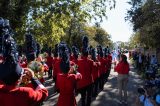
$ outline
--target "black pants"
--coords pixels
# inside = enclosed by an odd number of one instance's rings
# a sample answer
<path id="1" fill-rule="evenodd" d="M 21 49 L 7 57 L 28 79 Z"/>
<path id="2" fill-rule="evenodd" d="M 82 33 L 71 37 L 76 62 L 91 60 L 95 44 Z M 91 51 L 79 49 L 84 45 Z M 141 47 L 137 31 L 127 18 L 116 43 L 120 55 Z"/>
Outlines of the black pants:
<path id="1" fill-rule="evenodd" d="M 78 90 L 78 91 L 81 95 L 81 103 L 82 105 L 80 106 L 90 106 L 91 102 L 92 92 L 92 85 L 92 84 L 85 87 Z M 86 103 L 86 99 L 87 97 L 87 101 Z"/>
<path id="2" fill-rule="evenodd" d="M 53 77 L 53 81 L 55 82 L 54 91 L 55 92 L 59 93 L 60 92 L 58 88 L 57 87 L 57 77 Z"/>
<path id="3" fill-rule="evenodd" d="M 105 82 L 105 74 L 102 74 L 99 78 L 99 89 L 102 90 L 103 90 L 103 89 Z"/>
<path id="4" fill-rule="evenodd" d="M 142 64 L 143 65 L 142 63 L 138 63 L 138 71 L 141 72 L 142 70 L 142 66 L 143 68 Z"/>
<path id="5" fill-rule="evenodd" d="M 108 78 L 110 74 L 111 69 L 107 70 L 106 74 L 107 80 L 108 82 Z"/>
<path id="6" fill-rule="evenodd" d="M 52 67 L 49 67 L 48 73 L 48 77 L 51 78 L 52 76 Z"/>
<path id="7" fill-rule="evenodd" d="M 92 96 L 95 97 L 97 96 L 98 92 L 98 83 L 99 85 L 98 77 L 94 82 L 92 90 Z"/>

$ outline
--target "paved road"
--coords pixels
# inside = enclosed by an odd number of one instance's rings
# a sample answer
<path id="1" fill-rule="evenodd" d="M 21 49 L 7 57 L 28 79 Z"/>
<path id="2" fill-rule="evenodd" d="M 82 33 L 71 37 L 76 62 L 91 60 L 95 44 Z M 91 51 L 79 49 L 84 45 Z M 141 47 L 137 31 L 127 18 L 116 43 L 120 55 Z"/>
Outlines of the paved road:
<path id="1" fill-rule="evenodd" d="M 92 98 L 92 102 L 91 106 L 124 106 L 126 105 L 118 105 L 118 101 L 117 94 L 118 90 L 117 87 L 117 73 L 112 70 L 111 69 L 111 74 L 110 74 L 108 82 L 105 84 L 104 89 L 103 91 L 99 92 L 99 94 L 96 98 Z M 137 87 L 138 87 L 143 83 L 139 76 L 136 74 L 134 69 L 131 65 L 130 78 L 129 76 L 128 93 L 128 104 L 127 106 L 136 106 L 135 103 L 136 96 L 137 92 L 136 94 Z M 49 80 L 47 80 L 45 86 L 46 84 L 48 91 L 49 89 L 49 96 L 46 101 L 45 101 L 43 106 L 56 106 L 56 103 L 58 98 L 58 94 L 55 94 L 53 93 L 54 89 L 54 84 L 51 79 Z M 79 94 L 76 98 L 77 102 L 78 102 L 78 106 L 80 106 L 80 96 Z"/>
<path id="2" fill-rule="evenodd" d="M 117 83 L 117 73 L 112 70 L 112 71 L 109 77 L 109 81 L 106 83 L 103 91 L 99 93 L 98 97 L 93 101 L 91 106 L 124 106 L 126 105 L 119 105 L 118 103 L 118 99 L 117 92 L 118 94 Z M 129 80 L 128 87 L 128 104 L 127 106 L 136 106 L 135 103 L 136 96 L 137 92 L 137 87 L 141 86 L 143 82 L 140 78 L 135 72 L 135 71 L 132 66 L 131 68 Z"/>

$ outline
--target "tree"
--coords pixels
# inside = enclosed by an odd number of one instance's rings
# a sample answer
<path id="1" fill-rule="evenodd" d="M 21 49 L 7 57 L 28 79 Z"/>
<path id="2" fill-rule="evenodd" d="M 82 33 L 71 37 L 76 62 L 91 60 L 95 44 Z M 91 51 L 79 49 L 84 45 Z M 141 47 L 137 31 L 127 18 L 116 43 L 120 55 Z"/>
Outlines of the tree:
<path id="1" fill-rule="evenodd" d="M 133 34 L 130 38 L 129 45 L 130 49 L 135 48 L 139 45 L 137 44 L 140 44 L 141 43 L 140 39 L 140 35 L 138 34 L 141 34 L 137 32 Z"/>
<path id="2" fill-rule="evenodd" d="M 99 27 L 96 27 L 96 33 L 94 39 L 96 42 L 99 42 L 97 43 L 103 46 L 107 46 L 110 42 L 108 41 L 110 41 L 110 37 L 108 33 L 103 29 Z"/>
<path id="3" fill-rule="evenodd" d="M 84 29 L 86 25 L 84 22 L 81 22 L 77 20 L 77 19 L 73 17 L 71 20 L 69 27 L 67 27 L 65 32 L 65 36 L 63 36 L 61 40 L 66 41 L 69 46 L 75 45 L 79 48 L 82 46 L 81 41 L 82 43 L 82 38 L 85 34 L 86 35 L 85 29 Z"/>
<path id="4" fill-rule="evenodd" d="M 108 33 L 103 29 L 99 26 L 99 27 L 94 26 L 90 26 L 85 23 L 80 22 L 74 19 L 72 19 L 72 24 L 71 22 L 70 27 L 67 28 L 65 33 L 66 35 L 62 37 L 61 41 L 62 40 L 65 41 L 70 45 L 68 46 L 76 45 L 79 49 L 82 45 L 82 38 L 84 35 L 88 37 L 89 39 L 89 44 L 93 46 L 94 47 L 95 47 L 99 44 L 103 46 L 111 46 L 112 44 L 112 42 Z"/>
<path id="5" fill-rule="evenodd" d="M 15 32 L 18 43 L 23 43 L 24 34 L 28 28 L 32 33 L 33 33 L 38 41 L 43 45 L 48 42 L 54 42 L 52 41 L 59 42 L 61 38 L 61 37 L 65 35 L 65 29 L 71 25 L 73 16 L 77 21 L 82 22 L 86 22 L 94 18 L 95 19 L 101 19 L 96 21 L 98 21 L 98 22 L 102 21 L 103 17 L 106 17 L 106 8 L 113 8 L 115 5 L 115 0 L 63 0 L 14 0 L 1 0 L 0 5 L 0 16 L 4 16 L 2 17 L 10 20 L 11 24 L 11 26 Z"/>
<path id="6" fill-rule="evenodd" d="M 160 34 L 159 36 L 160 30 L 159 32 L 160 24 L 160 2 L 157 0 L 135 0 L 137 1 L 132 0 L 129 2 L 132 6 L 130 10 L 128 10 L 128 14 L 126 18 L 128 20 L 133 24 L 133 27 L 134 31 L 139 33 L 139 39 L 141 43 L 142 44 L 147 47 L 156 48 L 158 48 L 160 43 L 159 38 L 160 40 Z"/>
<path id="7" fill-rule="evenodd" d="M 86 34 L 90 40 L 89 44 L 93 46 L 94 47 L 96 47 L 98 45 L 98 41 L 97 43 L 94 38 L 96 33 L 96 27 L 94 26 L 85 25 L 87 26 L 85 28 Z"/>

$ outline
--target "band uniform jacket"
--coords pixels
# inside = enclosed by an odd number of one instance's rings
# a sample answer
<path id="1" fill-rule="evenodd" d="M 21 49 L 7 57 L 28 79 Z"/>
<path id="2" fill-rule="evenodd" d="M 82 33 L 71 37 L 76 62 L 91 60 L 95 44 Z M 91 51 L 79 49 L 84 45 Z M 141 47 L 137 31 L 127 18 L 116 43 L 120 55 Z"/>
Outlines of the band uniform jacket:
<path id="1" fill-rule="evenodd" d="M 78 86 L 77 84 L 78 88 L 79 89 L 85 87 L 93 83 L 92 69 L 93 67 L 93 61 L 89 59 L 86 57 L 82 57 L 82 58 L 78 60 L 78 72 L 82 74 L 82 80 L 78 81 Z"/>
<path id="2" fill-rule="evenodd" d="M 57 86 L 60 92 L 60 94 L 58 100 L 57 106 L 77 106 L 76 100 L 75 97 L 75 93 L 76 85 L 77 81 L 81 79 L 82 77 L 80 73 L 78 74 L 58 74 L 57 77 Z"/>
<path id="3" fill-rule="evenodd" d="M 48 95 L 48 93 L 47 89 L 43 88 L 44 89 L 38 89 L 36 90 L 35 88 L 35 90 L 29 87 L 18 87 L 5 85 L 0 83 L 0 106 L 38 106 L 40 102 L 41 103 L 44 99 L 45 100 Z"/>

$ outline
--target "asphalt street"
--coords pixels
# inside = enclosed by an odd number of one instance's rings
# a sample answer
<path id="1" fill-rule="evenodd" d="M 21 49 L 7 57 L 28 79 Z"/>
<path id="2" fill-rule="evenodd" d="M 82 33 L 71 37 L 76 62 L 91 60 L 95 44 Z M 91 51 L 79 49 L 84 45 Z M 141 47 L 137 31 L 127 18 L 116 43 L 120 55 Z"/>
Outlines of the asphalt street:
<path id="1" fill-rule="evenodd" d="M 109 77 L 108 82 L 105 83 L 104 90 L 100 92 L 96 98 L 92 98 L 92 101 L 91 106 L 126 106 L 126 105 L 123 104 L 121 105 L 118 103 L 118 97 L 117 92 L 118 94 L 117 83 L 117 73 L 112 69 Z M 141 80 L 140 76 L 136 74 L 136 70 L 131 65 L 130 67 L 129 82 L 127 86 L 128 92 L 128 104 L 127 106 L 136 106 L 135 102 L 137 94 L 137 88 L 142 85 L 143 81 Z M 59 94 L 54 93 L 54 84 L 52 79 L 48 79 L 46 78 L 45 86 L 46 86 L 49 92 L 49 94 L 48 98 L 44 102 L 43 106 L 56 106 L 56 105 L 58 98 Z M 81 97 L 79 93 L 76 97 L 76 98 L 78 105 L 79 106 L 80 106 L 81 102 L 80 97 Z"/>

